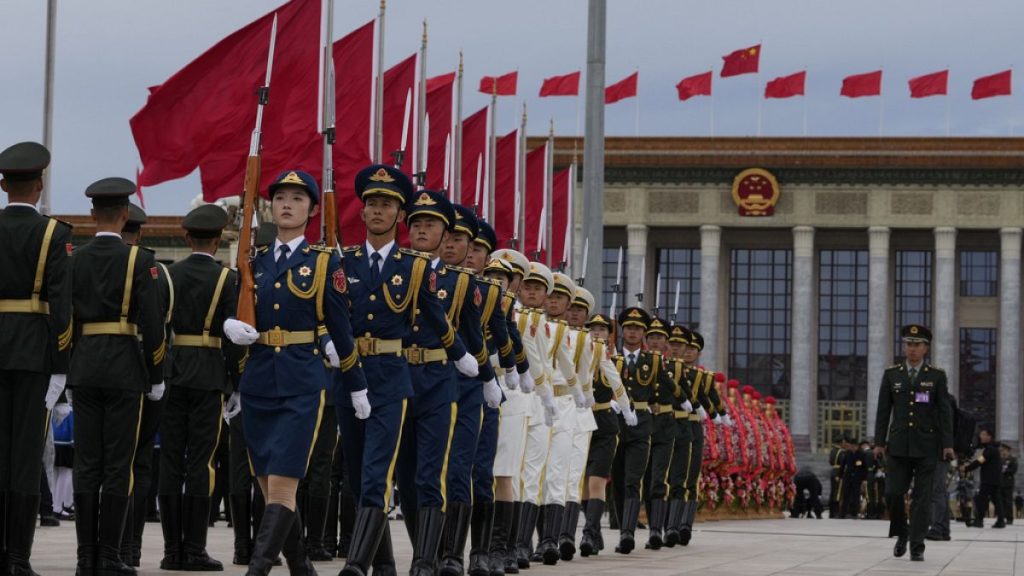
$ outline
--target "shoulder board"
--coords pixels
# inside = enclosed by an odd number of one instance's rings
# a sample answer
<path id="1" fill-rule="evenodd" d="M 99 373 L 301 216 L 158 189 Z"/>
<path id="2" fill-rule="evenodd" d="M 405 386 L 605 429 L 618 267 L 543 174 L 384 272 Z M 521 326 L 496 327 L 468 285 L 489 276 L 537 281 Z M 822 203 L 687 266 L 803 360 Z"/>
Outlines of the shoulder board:
<path id="1" fill-rule="evenodd" d="M 654 351 L 653 350 L 648 352 L 654 357 L 660 359 L 662 355 L 661 354 L 660 352 Z"/>
<path id="2" fill-rule="evenodd" d="M 143 246 L 138 246 L 140 249 L 152 255 L 155 255 L 155 251 L 153 249 Z"/>
<path id="3" fill-rule="evenodd" d="M 309 245 L 310 249 L 319 252 L 330 253 L 334 253 L 334 248 L 325 245 L 321 243 L 316 243 L 318 244 L 313 244 Z"/>
<path id="4" fill-rule="evenodd" d="M 560 319 L 548 319 L 548 321 L 561 325 L 567 325 L 567 321 Z"/>
<path id="5" fill-rule="evenodd" d="M 889 370 L 897 370 L 901 368 L 902 368 L 902 364 L 895 364 L 886 368 L 887 372 Z"/>
<path id="6" fill-rule="evenodd" d="M 73 225 L 67 222 L 51 216 L 46 216 L 47 218 L 55 220 L 60 224 L 64 225 L 66 227 L 70 230 L 74 228 Z"/>
<path id="7" fill-rule="evenodd" d="M 353 252 L 358 251 L 361 247 L 361 245 L 356 244 L 358 245 L 352 245 L 341 248 L 343 252 Z"/>
<path id="8" fill-rule="evenodd" d="M 475 280 L 480 283 L 494 286 L 499 287 L 501 286 L 500 281 L 496 279 L 479 276 L 475 276 Z"/>
<path id="9" fill-rule="evenodd" d="M 470 268 L 446 264 L 445 268 L 452 270 L 468 274 L 476 278 L 476 272 Z"/>
<path id="10" fill-rule="evenodd" d="M 589 328 L 584 327 L 580 327 L 578 328 L 574 328 L 572 329 L 585 334 L 586 334 L 590 332 Z"/>
<path id="11" fill-rule="evenodd" d="M 616 353 L 611 356 L 612 360 L 615 361 L 621 360 L 624 357 L 621 355 Z"/>
<path id="12" fill-rule="evenodd" d="M 398 254 L 405 254 L 422 258 L 430 260 L 434 257 L 431 254 L 424 252 L 419 251 L 408 248 L 400 247 L 396 255 L 396 259 L 398 256 Z"/>
<path id="13" fill-rule="evenodd" d="M 256 253 L 258 254 L 262 254 L 268 252 L 270 248 L 269 246 L 264 246 L 257 248 Z"/>
<path id="14" fill-rule="evenodd" d="M 922 369 L 924 371 L 933 371 L 941 373 L 944 373 L 944 370 L 941 368 L 929 365 L 925 365 Z"/>

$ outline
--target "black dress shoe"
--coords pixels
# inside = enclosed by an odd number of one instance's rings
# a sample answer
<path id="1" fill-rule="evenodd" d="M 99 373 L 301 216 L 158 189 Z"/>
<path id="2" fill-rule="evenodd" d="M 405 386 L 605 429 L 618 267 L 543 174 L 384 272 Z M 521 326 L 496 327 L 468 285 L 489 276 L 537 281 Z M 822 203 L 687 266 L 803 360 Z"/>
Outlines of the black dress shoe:
<path id="1" fill-rule="evenodd" d="M 935 541 L 940 541 L 942 540 L 942 536 L 938 534 L 928 532 L 925 537 L 926 540 Z"/>
<path id="2" fill-rule="evenodd" d="M 893 551 L 893 555 L 898 558 L 904 556 L 907 550 L 907 540 L 904 538 L 898 538 L 895 544 Z"/>
<path id="3" fill-rule="evenodd" d="M 923 561 L 924 557 L 923 552 L 911 552 L 910 559 L 912 561 Z"/>

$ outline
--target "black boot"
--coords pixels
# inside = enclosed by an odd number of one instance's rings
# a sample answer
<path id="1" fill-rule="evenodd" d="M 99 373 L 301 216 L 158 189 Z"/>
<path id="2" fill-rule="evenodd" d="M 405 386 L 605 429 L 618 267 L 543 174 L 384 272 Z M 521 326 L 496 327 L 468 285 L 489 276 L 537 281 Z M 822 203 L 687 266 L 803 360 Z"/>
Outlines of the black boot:
<path id="1" fill-rule="evenodd" d="M 670 549 L 681 542 L 680 532 L 683 521 L 683 515 L 685 508 L 684 501 L 680 499 L 671 499 L 668 504 L 668 511 L 665 531 L 664 536 L 664 545 Z"/>
<path id="2" fill-rule="evenodd" d="M 649 537 L 648 544 L 650 549 L 655 550 L 659 550 L 662 546 L 664 542 L 663 537 L 663 530 L 666 522 L 667 510 L 667 501 L 661 498 L 655 498 L 650 501 L 650 515 L 648 519 L 649 527 Z"/>
<path id="3" fill-rule="evenodd" d="M 339 502 L 339 496 L 334 486 L 332 486 L 331 494 L 328 500 L 323 541 L 323 546 L 326 552 L 330 553 L 332 560 L 337 554 L 338 544 Z"/>
<path id="4" fill-rule="evenodd" d="M 135 569 L 125 564 L 120 557 L 120 548 L 122 535 L 128 507 L 129 496 L 116 496 L 104 494 L 100 501 L 100 512 L 98 528 L 98 546 L 96 570 L 96 576 L 112 576 L 116 575 L 135 576 Z"/>
<path id="5" fill-rule="evenodd" d="M 519 567 L 517 559 L 517 544 L 521 521 L 522 509 L 522 502 L 513 502 L 511 522 L 508 527 L 508 537 L 505 544 L 505 557 L 504 570 L 505 574 L 519 574 Z"/>
<path id="6" fill-rule="evenodd" d="M 289 571 L 290 576 L 316 576 L 317 574 L 309 557 L 306 552 L 306 547 L 302 537 L 302 517 L 301 513 L 297 512 L 289 532 L 282 545 L 281 551 L 285 558 Z"/>
<path id="7" fill-rule="evenodd" d="M 601 541 L 601 521 L 603 516 L 605 501 L 592 498 L 587 501 L 587 506 L 584 511 L 585 515 L 585 524 L 580 544 L 580 553 L 582 557 L 586 557 L 598 554 L 601 548 L 598 543 Z"/>
<path id="8" fill-rule="evenodd" d="M 634 533 L 635 534 L 641 502 L 639 498 L 625 498 L 623 505 L 623 513 L 620 519 L 620 541 L 615 550 L 617 553 L 626 554 L 631 553 L 635 547 Z"/>
<path id="9" fill-rule="evenodd" d="M 355 519 L 357 514 L 356 510 L 354 497 L 349 490 L 343 488 L 340 493 L 339 508 L 339 527 L 337 557 L 342 558 L 347 558 L 353 532 Z"/>
<path id="10" fill-rule="evenodd" d="M 537 549 L 540 554 L 545 565 L 556 565 L 560 556 L 558 545 L 558 541 L 565 514 L 565 506 L 558 504 L 549 504 L 544 506 L 543 518 L 544 516 L 542 535 Z"/>
<path id="11" fill-rule="evenodd" d="M 472 509 L 470 505 L 458 502 L 449 502 L 447 506 L 447 515 L 442 538 L 440 555 L 441 559 L 439 572 L 440 576 L 465 576 L 463 555 L 471 521 Z"/>
<path id="12" fill-rule="evenodd" d="M 74 493 L 74 499 L 76 518 L 75 522 L 77 541 L 77 561 L 76 576 L 94 576 L 97 562 L 99 503 L 99 493 Z"/>
<path id="13" fill-rule="evenodd" d="M 523 569 L 530 569 L 530 558 L 532 542 L 532 536 L 539 512 L 537 505 L 529 502 L 523 502 L 521 505 L 521 511 L 517 533 L 515 555 L 518 568 Z"/>
<path id="14" fill-rule="evenodd" d="M 564 561 L 571 561 L 576 553 L 575 538 L 580 515 L 581 505 L 577 502 L 566 502 L 561 531 L 558 544 L 560 559 Z"/>
<path id="15" fill-rule="evenodd" d="M 543 537 L 544 531 L 545 505 L 539 505 L 537 516 L 534 528 L 536 533 L 536 540 L 538 547 L 533 546 L 533 539 L 531 533 L 531 538 L 528 542 L 531 563 L 538 563 L 543 562 L 543 556 L 539 550 L 539 546 Z"/>
<path id="16" fill-rule="evenodd" d="M 247 493 L 231 493 L 229 499 L 234 537 L 234 553 L 232 561 L 234 565 L 248 566 L 251 557 L 252 545 L 252 533 L 251 496 Z"/>
<path id="17" fill-rule="evenodd" d="M 387 519 L 384 509 L 365 507 L 357 510 L 355 515 L 351 540 L 347 552 L 347 561 L 339 576 L 366 576 L 369 572 L 371 564 L 381 540 Z"/>
<path id="18" fill-rule="evenodd" d="M 682 524 L 680 531 L 680 544 L 687 547 L 692 537 L 692 528 L 698 504 L 696 501 L 686 501 L 684 504 L 684 512 Z"/>
<path id="19" fill-rule="evenodd" d="M 396 564 L 393 549 L 390 528 L 390 523 L 385 523 L 382 535 L 375 555 L 372 561 L 372 576 L 397 576 Z"/>
<path id="20" fill-rule="evenodd" d="M 185 496 L 183 502 L 183 510 L 187 510 L 188 523 L 184 525 L 181 559 L 181 568 L 186 571 L 223 571 L 222 563 L 210 557 L 206 550 L 208 529 L 209 525 L 208 521 L 211 505 L 211 498 L 203 496 Z"/>
<path id="21" fill-rule="evenodd" d="M 130 495 L 127 513 L 120 546 L 120 555 L 123 562 L 130 566 L 138 566 L 138 564 L 132 562 L 133 556 L 133 544 L 132 542 L 134 534 L 134 497 Z"/>
<path id="22" fill-rule="evenodd" d="M 137 483 L 133 491 L 132 502 L 129 512 L 130 524 L 132 532 L 131 538 L 132 554 L 130 565 L 136 567 L 141 566 L 141 546 L 146 522 L 147 500 L 149 493 L 148 485 L 143 492 Z"/>
<path id="23" fill-rule="evenodd" d="M 0 574 L 6 574 L 8 570 L 6 543 L 7 540 L 6 535 L 7 524 L 6 520 L 7 500 L 7 493 L 0 490 Z M 33 514 L 33 525 L 35 516 Z"/>
<path id="24" fill-rule="evenodd" d="M 324 542 L 325 529 L 330 499 L 316 496 L 308 496 L 308 505 L 305 518 L 306 524 L 306 536 L 305 545 L 307 554 L 311 561 L 329 561 L 333 559 L 333 554 L 326 549 Z"/>
<path id="25" fill-rule="evenodd" d="M 254 539 L 254 546 L 246 576 L 267 576 L 278 557 L 287 538 L 295 523 L 295 513 L 284 506 L 276 503 L 266 505 L 260 522 L 258 531 Z"/>
<path id="26" fill-rule="evenodd" d="M 182 517 L 183 510 L 182 503 L 182 496 L 178 494 L 159 494 L 158 500 L 161 524 L 164 540 L 164 556 L 160 563 L 160 570 L 182 570 L 182 542 L 183 538 Z"/>
<path id="27" fill-rule="evenodd" d="M 507 556 L 507 550 L 508 535 L 511 528 L 514 510 L 513 502 L 494 501 L 492 529 L 489 552 L 489 576 L 504 576 Z"/>
<path id="28" fill-rule="evenodd" d="M 468 573 L 472 576 L 490 576 L 490 562 L 489 553 L 491 546 L 491 541 L 494 512 L 494 502 L 478 502 L 473 504 L 471 518 L 471 540 Z"/>
<path id="29" fill-rule="evenodd" d="M 415 513 L 416 522 L 413 555 L 410 571 L 410 576 L 433 576 L 435 563 L 444 525 L 445 515 L 439 508 L 420 508 Z"/>
<path id="30" fill-rule="evenodd" d="M 0 508 L 0 523 L 7 523 L 3 531 L 6 532 L 6 557 L 7 565 L 3 576 L 40 576 L 31 568 L 30 559 L 36 525 L 36 517 L 40 504 L 40 495 L 30 495 L 17 492 L 8 492 L 6 500 L 6 520 Z"/>

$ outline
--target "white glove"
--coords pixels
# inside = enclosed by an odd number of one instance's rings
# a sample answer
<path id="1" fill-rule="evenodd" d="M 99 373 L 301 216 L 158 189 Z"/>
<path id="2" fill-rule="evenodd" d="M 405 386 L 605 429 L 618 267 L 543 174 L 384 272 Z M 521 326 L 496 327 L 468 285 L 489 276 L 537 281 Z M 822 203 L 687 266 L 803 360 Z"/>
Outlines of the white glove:
<path id="1" fill-rule="evenodd" d="M 636 426 L 638 422 L 638 418 L 636 412 L 632 410 L 627 410 L 623 415 L 625 422 L 627 426 L 632 427 Z"/>
<path id="2" fill-rule="evenodd" d="M 688 400 L 686 400 L 682 405 L 683 410 L 687 412 L 692 412 L 693 408 L 692 403 Z"/>
<path id="3" fill-rule="evenodd" d="M 49 379 L 48 388 L 44 399 L 46 410 L 52 410 L 65 387 L 67 375 L 65 374 L 52 374 Z"/>
<path id="4" fill-rule="evenodd" d="M 328 341 L 324 347 L 325 353 L 328 358 L 330 365 L 334 368 L 340 368 L 340 359 L 337 353 L 336 348 L 333 341 Z"/>
<path id="5" fill-rule="evenodd" d="M 235 345 L 250 345 L 257 341 L 259 337 L 259 333 L 254 327 L 233 318 L 229 318 L 224 321 L 223 328 L 224 333 Z"/>
<path id="6" fill-rule="evenodd" d="M 596 402 L 594 395 L 592 391 L 587 391 L 585 394 L 585 408 L 592 408 Z"/>
<path id="7" fill-rule="evenodd" d="M 488 407 L 495 409 L 499 407 L 501 403 L 502 395 L 501 389 L 497 383 L 496 379 L 493 378 L 486 382 L 483 387 L 483 394 Z"/>
<path id="8" fill-rule="evenodd" d="M 520 378 L 518 372 L 514 368 L 507 372 L 504 377 L 504 383 L 506 387 L 510 390 L 516 390 L 519 386 L 520 382 Z"/>
<path id="9" fill-rule="evenodd" d="M 239 414 L 241 410 L 240 396 L 239 392 L 232 392 L 225 404 L 224 409 L 224 417 L 225 421 L 230 422 L 230 420 Z"/>
<path id="10" fill-rule="evenodd" d="M 583 392 L 579 386 L 575 386 L 571 388 L 574 401 L 577 408 L 582 408 L 586 407 L 586 398 Z"/>
<path id="11" fill-rule="evenodd" d="M 726 414 L 723 418 L 723 421 L 725 425 L 729 427 L 733 427 L 735 424 L 730 415 Z"/>
<path id="12" fill-rule="evenodd" d="M 716 414 L 716 415 L 712 420 L 714 423 L 719 425 L 723 424 L 723 420 L 721 416 Z"/>
<path id="13" fill-rule="evenodd" d="M 353 408 L 357 419 L 364 420 L 370 416 L 371 412 L 371 407 L 367 395 L 367 390 L 363 390 L 350 393 Z"/>
<path id="14" fill-rule="evenodd" d="M 166 388 L 164 383 L 163 382 L 152 386 L 150 392 L 146 393 L 146 398 L 152 401 L 159 401 L 163 397 Z"/>
<path id="15" fill-rule="evenodd" d="M 479 373 L 479 365 L 474 357 L 471 354 L 467 353 L 455 362 L 456 369 L 462 374 L 467 377 L 476 377 Z"/>
<path id="16" fill-rule="evenodd" d="M 56 405 L 53 409 L 53 418 L 56 424 L 60 424 L 71 414 L 72 410 L 71 406 L 66 403 L 61 403 Z"/>
<path id="17" fill-rule="evenodd" d="M 544 410 L 545 426 L 552 427 L 557 419 L 557 410 L 553 398 L 549 397 L 544 397 L 542 400 Z"/>
<path id="18" fill-rule="evenodd" d="M 618 414 L 622 413 L 623 408 L 620 406 L 618 402 L 611 402 L 611 407 L 614 413 Z"/>
<path id="19" fill-rule="evenodd" d="M 697 411 L 701 421 L 703 421 L 707 419 L 707 413 L 703 406 L 702 406 L 697 409 Z"/>
<path id="20" fill-rule="evenodd" d="M 536 387 L 535 382 L 529 372 L 525 372 L 519 375 L 519 387 L 521 391 L 525 393 L 529 393 L 533 392 Z"/>

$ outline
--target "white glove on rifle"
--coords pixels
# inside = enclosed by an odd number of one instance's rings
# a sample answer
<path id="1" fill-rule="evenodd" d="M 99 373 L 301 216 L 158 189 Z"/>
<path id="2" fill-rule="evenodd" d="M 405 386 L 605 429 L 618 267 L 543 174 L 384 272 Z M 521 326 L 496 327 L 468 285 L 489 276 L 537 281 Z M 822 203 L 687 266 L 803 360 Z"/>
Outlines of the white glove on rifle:
<path id="1" fill-rule="evenodd" d="M 493 378 L 486 382 L 483 387 L 483 394 L 488 407 L 495 409 L 499 407 L 501 403 L 502 395 L 501 389 L 496 380 Z"/>
<path id="2" fill-rule="evenodd" d="M 235 345 L 249 345 L 254 343 L 259 339 L 259 333 L 255 328 L 245 323 L 233 318 L 229 318 L 224 321 L 223 328 L 224 333 Z"/>
<path id="3" fill-rule="evenodd" d="M 371 412 L 371 407 L 367 395 L 367 390 L 364 390 L 353 392 L 350 395 L 353 407 L 357 419 L 364 420 L 370 416 Z"/>
<path id="4" fill-rule="evenodd" d="M 471 354 L 467 353 L 455 362 L 456 369 L 462 374 L 467 377 L 476 377 L 479 373 L 479 365 L 474 357 Z"/>
<path id="5" fill-rule="evenodd" d="M 52 410 L 64 389 L 66 384 L 66 374 L 52 374 L 49 379 L 48 388 L 44 399 L 45 405 L 47 410 Z"/>

